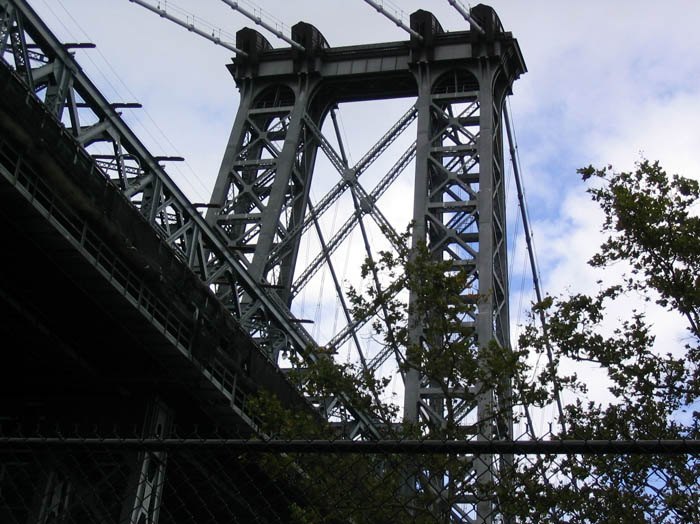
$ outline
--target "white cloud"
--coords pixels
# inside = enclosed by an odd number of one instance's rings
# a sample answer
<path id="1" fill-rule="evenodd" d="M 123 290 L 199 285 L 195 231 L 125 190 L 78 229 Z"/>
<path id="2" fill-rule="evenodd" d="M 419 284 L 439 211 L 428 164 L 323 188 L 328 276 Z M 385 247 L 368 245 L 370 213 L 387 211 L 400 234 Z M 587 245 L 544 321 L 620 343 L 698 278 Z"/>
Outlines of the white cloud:
<path id="1" fill-rule="evenodd" d="M 518 39 L 529 70 L 514 86 L 513 112 L 517 128 L 521 159 L 545 289 L 554 294 L 570 290 L 596 291 L 598 276 L 585 264 L 601 241 L 600 216 L 584 192 L 584 186 L 574 171 L 583 165 L 611 163 L 627 170 L 639 157 L 640 150 L 649 159 L 660 159 L 670 172 L 700 176 L 698 117 L 700 110 L 700 61 L 696 59 L 700 43 L 700 3 L 690 0 L 678 1 L 663 7 L 653 2 L 593 0 L 583 3 L 542 0 L 523 2 L 492 0 L 506 28 Z M 98 46 L 99 51 L 77 51 L 78 60 L 100 88 L 114 101 L 141 101 L 157 127 L 142 113 L 125 114 L 131 123 L 138 119 L 148 131 L 135 124 L 136 131 L 155 154 L 183 154 L 190 165 L 168 170 L 193 200 L 206 199 L 211 191 L 239 100 L 234 83 L 226 67 L 231 54 L 127 2 L 111 0 L 30 0 L 51 28 L 66 41 L 86 40 L 78 24 Z M 406 39 L 406 34 L 360 1 L 344 2 L 309 0 L 257 0 L 258 4 L 291 26 L 301 19 L 315 24 L 333 46 Z M 383 102 L 382 119 L 370 110 L 341 107 L 347 127 L 349 146 L 355 160 L 408 106 L 402 103 Z M 233 33 L 250 22 L 215 0 L 181 0 L 177 3 Z M 406 14 L 421 7 L 432 10 L 447 30 L 463 30 L 467 25 L 445 1 L 401 0 Z M 400 180 L 396 191 L 379 202 L 392 221 L 400 221 L 410 209 L 411 180 Z M 659 325 L 673 327 L 661 345 L 682 335 L 682 326 L 665 313 L 651 307 L 650 319 Z M 378 173 L 384 173 L 394 162 L 389 158 L 375 166 Z M 355 252 L 351 264 L 358 267 L 362 252 Z M 273 46 L 285 45 L 270 36 Z M 370 121 L 371 132 L 362 129 Z M 318 284 L 308 293 L 316 294 Z"/>

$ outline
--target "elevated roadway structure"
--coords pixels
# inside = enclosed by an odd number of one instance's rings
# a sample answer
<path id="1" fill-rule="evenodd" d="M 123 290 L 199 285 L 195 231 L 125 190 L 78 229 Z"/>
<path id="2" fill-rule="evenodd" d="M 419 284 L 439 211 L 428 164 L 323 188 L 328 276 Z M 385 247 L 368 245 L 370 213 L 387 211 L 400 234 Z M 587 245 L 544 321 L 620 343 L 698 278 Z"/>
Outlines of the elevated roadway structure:
<path id="1" fill-rule="evenodd" d="M 0 290 L 3 338 L 12 341 L 2 352 L 3 397 L 12 400 L 2 414 L 7 420 L 139 424 L 144 435 L 164 437 L 173 424 L 200 424 L 237 434 L 259 435 L 255 420 L 246 412 L 246 399 L 261 389 L 276 394 L 289 409 L 308 409 L 334 424 L 343 439 L 379 439 L 386 428 L 340 390 L 330 398 L 303 398 L 280 369 L 280 355 L 295 353 L 308 365 L 352 338 L 365 370 L 373 372 L 390 357 L 406 364 L 403 420 L 439 428 L 449 420 L 470 429 L 477 439 L 506 439 L 512 437 L 512 421 L 493 419 L 493 411 L 507 412 L 509 398 L 475 384 L 447 384 L 425 374 L 423 366 L 395 347 L 366 361 L 358 335 L 361 325 L 346 313 L 347 325 L 321 350 L 293 313 L 295 296 L 324 263 L 332 269 L 331 254 L 355 226 L 362 228 L 368 258 L 373 256 L 362 222 L 369 215 L 392 246 L 398 247 L 399 236 L 376 202 L 406 166 L 415 163 L 412 246 L 425 242 L 435 260 L 446 260 L 469 275 L 463 294 L 475 304 L 459 333 L 478 347 L 492 343 L 509 349 L 504 178 L 501 118 L 504 101 L 515 79 L 527 70 L 515 38 L 505 32 L 494 10 L 482 4 L 471 10 L 480 30 L 446 33 L 429 11 L 412 13 L 410 41 L 332 48 L 318 29 L 302 21 L 291 29 L 296 46 L 275 50 L 259 32 L 245 28 L 237 33 L 236 48 L 245 51 L 229 66 L 242 98 L 205 218 L 164 172 L 162 161 L 147 150 L 119 116 L 120 104 L 108 102 L 73 59 L 69 44 L 60 43 L 24 0 L 2 0 L 0 36 L 0 152 L 0 208 L 11 253 L 4 256 Z M 350 165 L 338 133 L 335 146 L 321 131 L 326 117 L 341 103 L 411 97 L 417 101 L 355 165 Z M 154 522 L 158 483 L 142 473 L 155 462 L 163 476 L 166 462 L 156 454 L 136 456 L 129 485 L 141 494 L 147 487 L 152 498 L 136 497 L 118 510 L 138 522 L 142 515 Z M 415 121 L 416 139 L 372 190 L 364 189 L 360 176 Z M 428 486 L 416 478 L 416 488 L 441 492 L 454 482 L 492 482 L 499 465 L 489 456 L 474 462 L 472 480 L 433 474 Z M 450 501 L 447 518 L 481 522 L 494 521 L 496 501 L 488 498 Z M 347 190 L 351 194 L 355 213 L 325 242 L 317 219 Z M 336 186 L 314 205 L 309 198 L 318 153 L 324 154 L 339 176 Z M 305 232 L 316 230 L 323 249 L 306 268 L 298 264 L 299 246 Z M 431 344 L 417 324 L 412 335 L 416 344 Z M 335 273 L 335 287 L 344 302 Z M 461 389 L 465 395 L 444 395 Z"/>

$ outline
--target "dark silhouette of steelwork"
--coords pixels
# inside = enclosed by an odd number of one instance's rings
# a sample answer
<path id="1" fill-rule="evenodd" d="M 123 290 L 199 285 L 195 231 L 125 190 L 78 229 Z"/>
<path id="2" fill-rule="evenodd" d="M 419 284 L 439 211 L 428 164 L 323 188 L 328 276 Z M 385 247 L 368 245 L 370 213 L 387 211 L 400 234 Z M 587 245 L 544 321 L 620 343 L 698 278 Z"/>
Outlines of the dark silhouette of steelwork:
<path id="1" fill-rule="evenodd" d="M 379 439 L 382 426 L 340 390 L 333 398 L 301 400 L 276 366 L 285 352 L 301 355 L 310 363 L 323 357 L 317 344 L 292 313 L 296 297 L 322 267 L 328 266 L 347 324 L 325 344 L 327 351 L 352 340 L 364 369 L 375 373 L 390 357 L 406 364 L 403 420 L 439 427 L 446 423 L 447 410 L 459 425 L 471 428 L 479 441 L 512 439 L 512 421 L 506 416 L 495 420 L 493 412 L 508 413 L 510 398 L 484 389 L 475 405 L 445 397 L 441 389 L 395 347 L 369 358 L 358 335 L 363 325 L 352 317 L 331 257 L 356 226 L 360 226 L 367 257 L 374 257 L 364 221 L 369 215 L 390 246 L 398 247 L 400 236 L 376 203 L 403 170 L 415 162 L 412 246 L 425 241 L 434 259 L 447 260 L 470 275 L 463 297 L 473 300 L 474 309 L 464 321 L 476 346 L 495 342 L 507 351 L 509 345 L 504 176 L 501 118 L 504 101 L 513 83 L 526 69 L 516 40 L 504 30 L 494 10 L 484 5 L 475 6 L 468 15 L 479 23 L 473 30 L 446 33 L 432 14 L 421 9 L 410 16 L 410 41 L 332 48 L 318 29 L 302 21 L 292 27 L 292 47 L 275 50 L 260 32 L 246 28 L 236 34 L 236 45 L 227 47 L 238 53 L 230 69 L 242 98 L 205 218 L 159 165 L 165 158 L 151 155 L 115 111 L 133 105 L 109 103 L 24 0 L 0 0 L 0 56 L 4 58 L 3 75 L 17 98 L 22 88 L 32 100 L 25 109 L 3 109 L 34 134 L 42 113 L 61 150 L 74 149 L 76 171 L 87 180 L 82 201 L 59 186 L 41 182 L 43 173 L 68 160 L 26 156 L 29 139 L 8 124 L 2 129 L 6 154 L 0 170 L 3 184 L 14 191 L 26 212 L 43 217 L 48 231 L 109 290 L 104 308 L 116 316 L 129 314 L 160 340 L 152 358 L 177 361 L 176 376 L 198 377 L 196 395 L 210 417 L 233 412 L 236 427 L 256 434 L 258 428 L 246 411 L 246 396 L 259 387 L 282 394 L 289 404 L 315 409 L 349 439 Z M 340 103 L 413 97 L 416 101 L 358 162 L 350 166 L 334 114 Z M 157 521 L 159 476 L 166 470 L 167 452 L 139 452 L 130 485 L 135 497 L 121 515 L 130 522 Z M 101 228 L 97 180 L 108 183 L 104 192 L 114 196 L 125 224 L 137 212 L 140 235 L 125 243 L 126 230 L 109 237 Z M 142 407 L 144 437 L 164 438 L 179 409 L 153 392 Z M 361 176 L 415 122 L 417 137 L 373 188 L 365 189 Z M 441 508 L 447 518 L 493 522 L 495 501 L 487 497 Z M 330 238 L 324 239 L 318 221 L 348 191 L 355 210 Z M 337 182 L 326 195 L 313 204 L 310 194 L 319 152 L 338 173 Z M 474 478 L 485 484 L 495 481 L 499 463 L 488 454 L 474 461 Z M 313 230 L 322 248 L 305 268 L 298 263 L 302 237 Z M 415 479 L 414 484 L 439 493 L 451 482 L 464 481 L 435 473 L 430 480 Z M 50 204 L 55 198 L 79 209 L 75 219 L 59 205 Z M 330 115 L 336 136 L 330 139 L 322 132 Z M 60 497 L 62 484 L 49 480 L 46 489 Z M 128 249 L 146 253 L 137 269 Z M 169 272 L 175 269 L 188 284 L 187 293 Z M 418 326 L 412 334 L 416 343 L 429 344 Z M 449 384 L 451 388 L 479 388 L 479 384 Z"/>

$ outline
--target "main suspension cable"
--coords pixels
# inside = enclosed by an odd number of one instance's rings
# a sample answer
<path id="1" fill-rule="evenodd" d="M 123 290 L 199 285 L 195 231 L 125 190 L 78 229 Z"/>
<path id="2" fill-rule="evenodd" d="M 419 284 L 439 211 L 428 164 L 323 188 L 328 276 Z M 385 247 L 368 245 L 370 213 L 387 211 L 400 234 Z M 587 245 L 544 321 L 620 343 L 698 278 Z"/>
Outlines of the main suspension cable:
<path id="1" fill-rule="evenodd" d="M 194 16 L 192 17 L 192 21 L 187 20 L 183 20 L 167 12 L 165 8 L 160 7 L 160 3 L 155 7 L 144 0 L 128 0 L 138 5 L 200 36 L 243 57 L 247 57 L 248 53 L 223 40 L 217 35 L 215 30 L 210 34 L 196 26 Z"/>
<path id="2" fill-rule="evenodd" d="M 465 9 L 463 5 L 457 0 L 447 0 L 464 18 L 467 21 L 481 34 L 485 34 L 485 31 L 471 15 L 470 10 Z"/>
<path id="3" fill-rule="evenodd" d="M 517 145 L 514 139 L 509 111 L 507 102 L 503 108 L 504 117 L 516 185 L 523 227 L 530 263 L 537 302 L 541 303 L 543 299 L 541 288 L 539 271 L 537 266 L 528 215 L 523 190 L 517 154 Z M 566 424 L 561 399 L 561 388 L 554 367 L 553 351 L 549 340 L 546 317 L 543 309 L 541 307 L 538 314 L 542 328 L 545 341 L 548 360 L 552 371 L 552 379 L 555 397 L 560 420 L 559 421 L 562 430 L 566 433 Z"/>
<path id="4" fill-rule="evenodd" d="M 384 8 L 383 5 L 373 0 L 363 0 L 368 4 L 378 11 L 378 12 L 386 17 L 393 22 L 399 27 L 403 29 L 413 36 L 416 37 L 419 41 L 423 41 L 423 37 L 417 32 L 405 24 L 404 22 Z"/>
<path id="5" fill-rule="evenodd" d="M 302 45 L 283 34 L 283 32 L 267 23 L 260 17 L 240 6 L 239 2 L 231 0 L 220 0 L 232 9 L 244 15 L 258 25 L 269 31 L 279 38 L 288 43 L 293 47 L 303 52 L 306 49 Z"/>

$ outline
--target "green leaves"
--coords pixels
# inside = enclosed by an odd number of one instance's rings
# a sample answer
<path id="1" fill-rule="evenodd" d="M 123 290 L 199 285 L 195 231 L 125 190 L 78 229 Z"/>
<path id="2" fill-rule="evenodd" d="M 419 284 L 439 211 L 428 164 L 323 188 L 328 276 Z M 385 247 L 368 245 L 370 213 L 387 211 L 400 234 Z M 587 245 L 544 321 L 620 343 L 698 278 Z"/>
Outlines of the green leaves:
<path id="1" fill-rule="evenodd" d="M 364 284 L 361 289 L 350 288 L 349 294 L 355 316 L 361 318 L 369 312 L 377 312 L 378 318 L 372 325 L 375 340 L 387 350 L 404 357 L 399 360 L 400 372 L 417 371 L 424 382 L 430 384 L 430 388 L 440 392 L 441 412 L 444 422 L 440 425 L 421 422 L 416 429 L 419 435 L 442 439 L 467 438 L 468 429 L 461 422 L 463 406 L 474 406 L 482 395 L 495 395 L 499 402 L 481 423 L 489 424 L 500 417 L 511 418 L 513 406 L 528 402 L 544 402 L 545 390 L 517 377 L 527 375 L 526 352 L 502 347 L 494 341 L 477 341 L 475 323 L 478 303 L 488 297 L 477 293 L 475 276 L 447 260 L 437 259 L 425 243 L 419 242 L 409 249 L 410 231 L 406 231 L 398 252 L 381 252 L 375 264 L 368 260 L 363 267 Z M 397 285 L 407 289 L 408 293 L 396 294 Z M 517 383 L 514 396 L 512 383 Z M 382 287 L 376 287 L 381 279 Z"/>
<path id="2" fill-rule="evenodd" d="M 324 399 L 342 393 L 385 426 L 387 437 L 471 438 L 459 417 L 461 406 L 474 404 L 485 392 L 500 400 L 481 423 L 500 425 L 522 406 L 547 408 L 554 402 L 554 385 L 575 394 L 564 408 L 567 429 L 555 437 L 565 439 L 663 439 L 700 438 L 700 416 L 695 409 L 700 399 L 700 187 L 695 180 L 669 175 L 655 162 L 641 161 L 633 172 L 616 173 L 610 165 L 599 170 L 591 166 L 578 170 L 584 181 L 590 182 L 589 195 L 603 210 L 605 241 L 589 264 L 602 269 L 622 263 L 630 268 L 621 280 L 594 293 L 545 298 L 531 309 L 533 322 L 523 328 L 517 349 L 503 347 L 494 341 L 477 341 L 473 322 L 480 301 L 488 297 L 488 291 L 474 292 L 474 277 L 443 260 L 435 260 L 425 243 L 409 248 L 410 231 L 405 233 L 398 252 L 383 252 L 362 265 L 363 286 L 349 291 L 354 317 L 361 320 L 377 314 L 371 326 L 376 342 L 399 357 L 400 372 L 417 372 L 429 387 L 440 392 L 440 409 L 446 423 L 441 426 L 422 424 L 397 426 L 398 407 L 381 401 L 387 383 L 361 367 L 335 362 L 330 351 L 312 364 L 302 364 L 299 354 L 291 357 L 298 370 L 291 376 L 310 397 Z M 460 457 L 405 457 L 391 465 L 364 459 L 352 467 L 371 488 L 362 494 L 362 501 L 398 501 L 407 494 L 388 467 L 398 467 L 400 472 L 423 471 L 449 480 L 443 492 L 444 505 L 486 492 L 496 493 L 501 512 L 515 522 L 700 522 L 700 464 L 693 457 L 608 454 L 579 456 L 527 456 L 510 466 L 504 457 L 493 486 L 465 481 L 475 470 Z M 656 339 L 645 315 L 632 309 L 620 318 L 611 318 L 610 310 L 631 294 L 680 313 L 687 320 L 689 336 L 681 347 L 676 340 L 663 340 L 667 348 L 662 353 L 654 349 Z M 284 412 L 275 399 L 260 397 L 256 406 L 270 433 L 291 438 L 333 437 L 333 430 L 304 415 Z M 340 476 L 326 484 L 324 495 L 331 505 L 347 496 L 349 484 Z M 573 369 L 594 364 L 599 368 L 593 385 L 582 382 L 575 372 L 563 376 L 559 370 L 566 361 Z M 527 362 L 531 354 L 552 351 L 552 360 L 533 377 Z M 321 522 L 320 514 L 307 507 L 294 507 L 294 517 L 300 522 Z M 591 391 L 607 383 L 612 401 L 604 403 L 590 400 Z M 356 513 L 355 521 L 397 521 L 380 513 Z M 436 500 L 429 489 L 408 492 L 426 499 L 414 507 L 429 508 Z M 327 463 L 304 463 L 313 472 L 330 469 Z M 548 318 L 546 330 L 533 324 L 541 314 Z"/>
<path id="3" fill-rule="evenodd" d="M 579 397 L 565 407 L 567 430 L 558 437 L 577 439 L 674 439 L 699 437 L 699 418 L 696 412 L 682 424 L 677 413 L 690 410 L 700 399 L 700 333 L 698 329 L 700 306 L 700 223 L 699 215 L 700 189 L 696 181 L 675 175 L 671 177 L 657 163 L 643 160 L 633 172 L 615 172 L 610 165 L 599 170 L 591 166 L 578 170 L 583 180 L 593 183 L 587 191 L 604 212 L 603 232 L 609 235 L 589 264 L 602 269 L 624 262 L 631 268 L 621 281 L 590 296 L 581 294 L 545 300 L 533 306 L 533 317 L 543 311 L 549 316 L 546 333 L 529 324 L 520 338 L 520 348 L 541 351 L 549 343 L 553 349 L 555 364 L 564 359 L 578 363 L 596 363 L 608 380 L 612 403 L 584 402 L 590 388 L 578 382 L 575 375 L 557 379 Z M 590 456 L 555 459 L 541 456 L 529 466 L 514 472 L 515 489 L 527 499 L 528 518 L 539 522 L 558 521 L 561 505 L 572 504 L 581 521 L 598 520 L 601 514 L 615 515 L 614 522 L 690 522 L 698 519 L 697 461 L 685 457 L 617 456 Z M 678 312 L 687 319 L 691 342 L 680 348 L 675 340 L 664 340 L 669 350 L 662 354 L 653 349 L 655 339 L 644 315 L 633 310 L 623 319 L 611 319 L 610 307 L 630 294 Z M 554 488 L 545 485 L 541 477 L 545 470 L 571 480 Z M 552 368 L 540 375 L 540 380 L 551 379 Z"/>
<path id="4" fill-rule="evenodd" d="M 696 207 L 700 196 L 700 188 L 697 181 L 675 175 L 671 177 L 656 163 L 643 160 L 634 172 L 614 173 L 610 167 L 600 170 L 589 167 L 578 171 L 585 181 L 594 175 L 606 182 L 602 187 L 589 189 L 592 198 L 599 204 L 605 215 L 603 231 L 609 234 L 600 251 L 590 262 L 594 267 L 603 267 L 621 260 L 628 262 L 633 270 L 625 282 L 626 289 L 644 293 L 648 300 L 654 300 L 662 306 L 677 310 L 687 318 L 690 330 L 694 337 L 700 336 L 700 244 L 700 218 Z M 658 296 L 650 295 L 649 290 L 657 291 Z"/>

